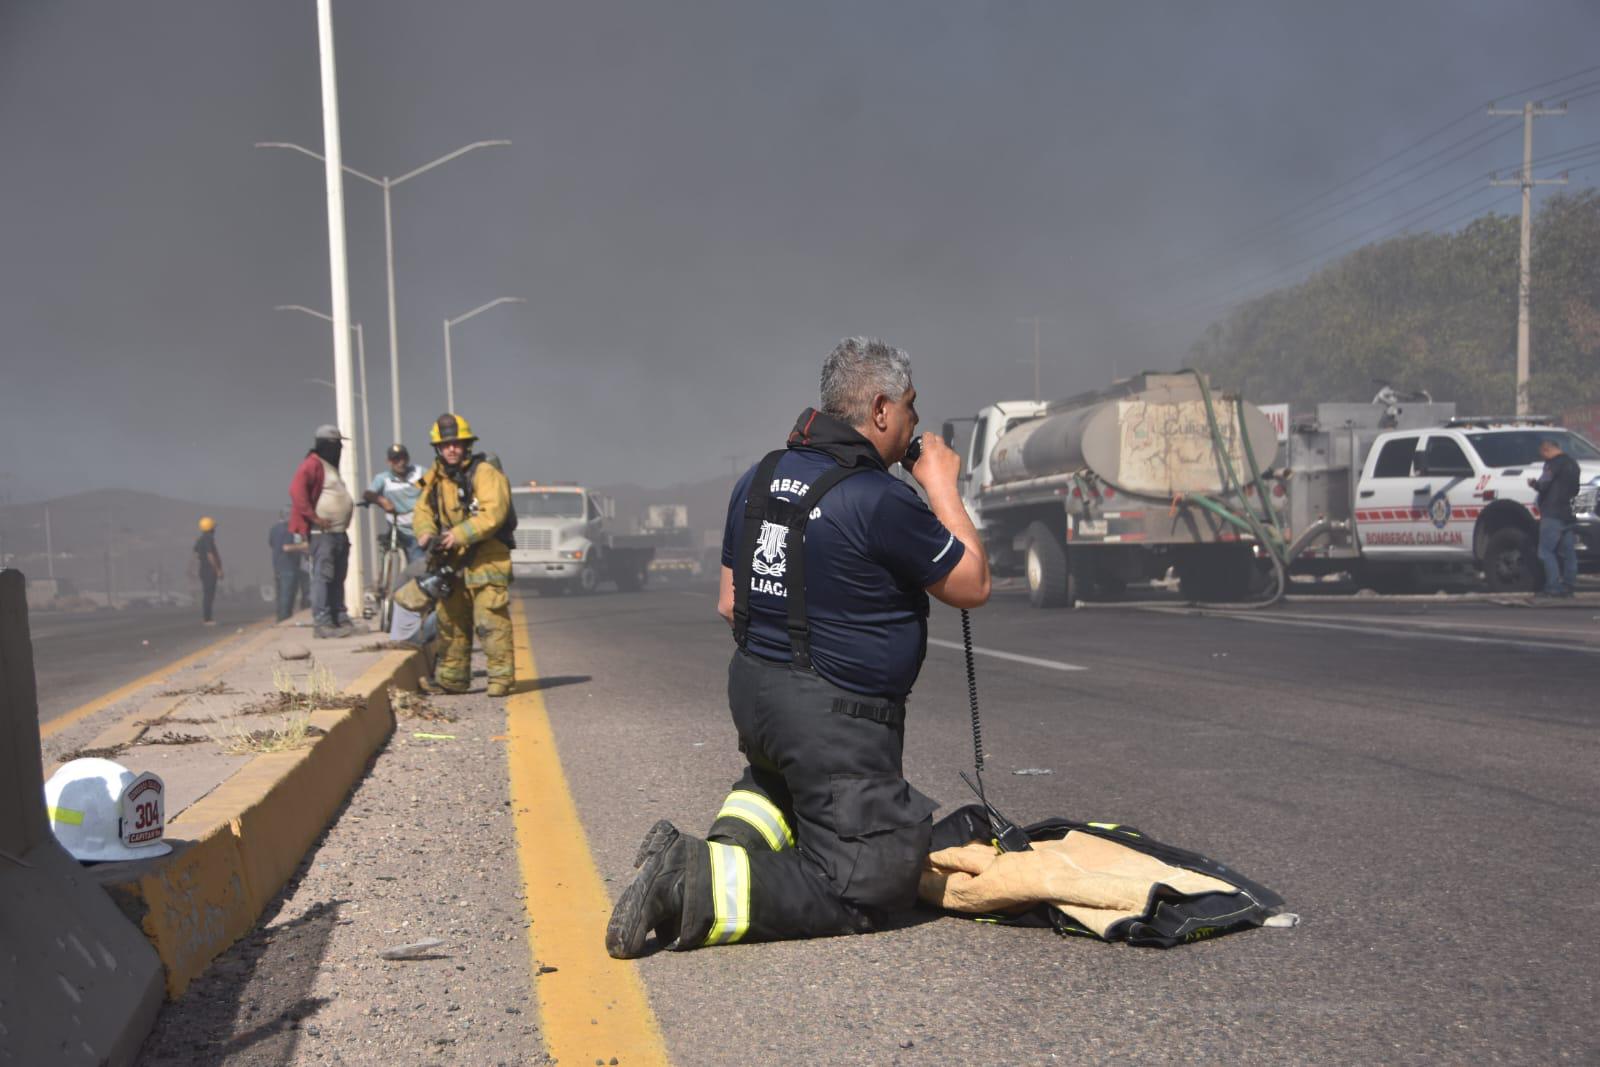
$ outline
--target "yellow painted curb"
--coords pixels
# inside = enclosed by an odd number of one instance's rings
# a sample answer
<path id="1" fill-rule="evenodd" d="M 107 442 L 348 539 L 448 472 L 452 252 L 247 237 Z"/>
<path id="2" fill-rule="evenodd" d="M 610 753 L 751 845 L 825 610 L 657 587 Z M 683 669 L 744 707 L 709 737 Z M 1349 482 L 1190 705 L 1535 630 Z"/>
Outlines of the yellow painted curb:
<path id="1" fill-rule="evenodd" d="M 344 692 L 364 698 L 364 707 L 314 712 L 311 723 L 327 731 L 305 750 L 258 755 L 216 789 L 167 823 L 167 837 L 182 841 L 169 856 L 136 864 L 107 865 L 104 886 L 149 937 L 165 967 L 167 995 L 175 1000 L 215 957 L 252 929 L 261 912 L 291 876 L 363 774 L 368 760 L 392 732 L 394 720 L 388 697 L 389 685 L 415 686 L 421 660 L 420 652 L 389 651 Z"/>
<path id="2" fill-rule="evenodd" d="M 534 977 L 548 1054 L 563 1065 L 618 1061 L 626 1065 L 667 1064 L 669 1060 L 659 1027 L 634 963 L 609 958 L 603 939 L 612 904 L 595 865 L 560 760 L 545 705 L 538 689 L 513 694 L 507 701 L 508 762 L 520 868 L 526 894 L 530 946 L 535 962 L 555 969 Z M 516 675 L 522 687 L 538 676 L 522 603 L 512 602 Z"/>

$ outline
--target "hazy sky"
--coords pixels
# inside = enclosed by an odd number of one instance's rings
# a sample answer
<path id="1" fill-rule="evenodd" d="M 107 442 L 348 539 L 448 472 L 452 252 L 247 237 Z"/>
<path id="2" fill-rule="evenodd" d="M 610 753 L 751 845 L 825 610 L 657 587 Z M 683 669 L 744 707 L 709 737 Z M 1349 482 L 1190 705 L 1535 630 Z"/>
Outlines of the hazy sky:
<path id="1" fill-rule="evenodd" d="M 472 153 L 394 190 L 400 369 L 406 440 L 420 453 L 428 421 L 444 407 L 441 321 L 503 294 L 527 298 L 456 328 L 457 403 L 517 477 L 664 484 L 712 476 L 775 445 L 815 392 L 819 360 L 842 335 L 873 332 L 910 350 L 928 422 L 1032 391 L 1030 314 L 1044 315 L 1044 392 L 1064 396 L 1141 367 L 1172 367 L 1226 300 L 1302 276 L 1328 248 L 1373 228 L 1454 224 L 1465 212 L 1516 207 L 1503 189 L 1438 201 L 1440 215 L 1401 215 L 1520 157 L 1516 123 L 1470 117 L 1390 169 L 1440 150 L 1441 170 L 1372 200 L 1324 198 L 1326 227 L 1300 206 L 1502 93 L 1573 74 L 1545 96 L 1600 85 L 1600 3 L 1564 2 L 947 3 L 943 2 L 512 3 L 334 0 L 345 161 L 367 173 L 397 175 L 474 139 L 511 138 L 513 146 Z M 118 484 L 195 500 L 276 506 L 315 425 L 332 418 L 331 347 L 327 326 L 272 306 L 330 304 L 323 173 L 311 159 L 251 144 L 282 139 L 321 149 L 315 8 L 311 0 L 4 0 L 0 15 L 0 498 L 25 499 Z M 352 315 L 366 324 L 375 443 L 390 439 L 381 192 L 356 180 L 346 186 Z M 1538 156 L 1600 141 L 1600 95 L 1536 126 Z"/>

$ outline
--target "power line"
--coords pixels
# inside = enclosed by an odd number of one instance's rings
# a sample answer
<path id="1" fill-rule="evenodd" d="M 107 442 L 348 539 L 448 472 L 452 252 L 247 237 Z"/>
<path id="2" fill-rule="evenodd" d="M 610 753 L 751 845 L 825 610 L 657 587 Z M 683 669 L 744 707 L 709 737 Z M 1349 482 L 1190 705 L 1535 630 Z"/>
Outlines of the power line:
<path id="1" fill-rule="evenodd" d="M 1165 321 L 1178 317 L 1211 312 L 1232 306 L 1261 293 L 1248 293 L 1263 284 L 1285 277 L 1296 272 L 1298 268 L 1326 257 L 1348 245 L 1392 232 L 1405 232 L 1424 220 L 1481 195 L 1489 188 L 1482 185 L 1483 176 L 1477 176 L 1467 182 L 1401 213 L 1387 222 L 1325 247 L 1289 264 L 1279 267 L 1234 286 L 1219 297 L 1203 304 L 1193 304 L 1180 308 L 1158 320 Z M 1416 218 L 1401 222 L 1404 218 L 1442 201 L 1446 202 Z M 1481 206 L 1474 213 L 1482 212 Z"/>
<path id="2" fill-rule="evenodd" d="M 1477 107 L 1473 107 L 1409 145 L 1302 203 L 1266 221 L 1262 226 L 1268 227 L 1365 178 L 1447 132 L 1478 116 L 1480 112 Z M 1600 65 L 1595 65 L 1550 80 L 1502 94 L 1508 97 L 1520 95 L 1600 71 Z M 1573 87 L 1568 92 L 1576 92 L 1600 85 L 1600 81 Z M 1392 176 L 1384 181 L 1392 180 Z"/>
<path id="3" fill-rule="evenodd" d="M 1309 233 L 1351 215 L 1415 184 L 1419 181 L 1463 159 L 1468 158 L 1477 151 L 1515 131 L 1516 126 L 1508 124 L 1505 129 L 1492 132 L 1487 138 L 1483 138 L 1466 150 L 1448 158 L 1428 170 L 1414 176 L 1401 184 L 1376 195 L 1310 227 L 1304 232 Z M 1544 163 L 1561 160 L 1565 157 L 1574 156 L 1565 162 L 1574 162 L 1588 154 L 1588 150 L 1593 150 L 1600 146 L 1600 141 L 1586 145 L 1582 145 L 1556 153 L 1535 162 Z M 1496 172 L 1490 172 L 1480 177 L 1475 178 L 1467 182 L 1401 213 L 1400 217 L 1428 206 L 1459 191 L 1475 184 L 1484 177 L 1492 178 Z M 1324 251 L 1331 251 L 1342 247 L 1354 239 L 1347 239 L 1329 247 Z M 1236 252 L 1247 246 L 1242 243 L 1223 252 Z M 1445 151 L 1473 138 L 1469 137 L 1438 151 Z M 1436 152 L 1426 160 L 1418 161 L 1415 166 L 1437 157 L 1440 152 Z M 1313 253 L 1311 259 L 1323 253 Z M 1377 229 L 1382 229 L 1393 223 L 1391 218 L 1391 223 Z M 1384 181 L 1392 180 L 1396 175 Z M 1254 283 L 1245 283 L 1247 287 Z M 1375 232 L 1369 229 L 1368 233 Z M 1302 259 L 1299 263 L 1306 262 Z"/>
<path id="4" fill-rule="evenodd" d="M 1473 107 L 1400 150 L 1316 195 L 1248 230 L 1227 244 L 1226 248 L 1236 251 L 1254 244 L 1262 236 L 1283 228 L 1284 223 L 1329 197 L 1350 187 L 1480 114 L 1480 108 Z M 1423 159 L 1411 163 L 1365 188 L 1349 194 L 1335 203 L 1316 208 L 1310 212 L 1312 216 L 1373 192 L 1445 153 L 1481 135 L 1475 132 L 1435 151 Z M 1574 80 L 1600 71 L 1598 64 L 1505 93 L 1491 99 L 1518 96 Z M 1153 284 L 1193 265 L 1215 259 L 1215 254 L 1196 252 L 1146 279 Z M 1579 99 L 1600 92 L 1600 82 L 1588 82 L 1563 91 L 1580 94 L 1567 99 Z M 1476 147 L 1483 147 L 1502 134 L 1495 134 Z M 1333 220 L 1329 219 L 1311 228 L 1317 228 Z"/>
<path id="5" fill-rule="evenodd" d="M 1356 212 L 1415 184 L 1421 180 L 1471 156 L 1515 131 L 1515 126 L 1508 124 L 1502 129 L 1493 131 L 1486 137 L 1481 136 L 1482 131 L 1456 142 L 1408 167 L 1407 171 L 1435 159 L 1441 154 L 1470 140 L 1474 142 L 1463 151 L 1449 157 L 1433 167 L 1414 175 L 1398 185 L 1379 191 L 1380 186 L 1401 176 L 1407 172 L 1402 171 L 1376 186 L 1355 195 L 1375 194 L 1353 205 L 1347 210 L 1315 224 L 1311 229 L 1315 230 Z M 1326 207 L 1330 209 L 1348 202 L 1347 198 Z"/>

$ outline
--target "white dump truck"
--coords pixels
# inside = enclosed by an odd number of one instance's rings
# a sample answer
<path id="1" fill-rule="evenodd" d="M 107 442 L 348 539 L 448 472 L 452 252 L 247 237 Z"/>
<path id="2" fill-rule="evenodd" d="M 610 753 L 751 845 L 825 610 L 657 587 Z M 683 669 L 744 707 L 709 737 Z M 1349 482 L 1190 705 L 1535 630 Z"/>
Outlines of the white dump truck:
<path id="1" fill-rule="evenodd" d="M 1600 449 L 1580 435 L 1539 417 L 1455 417 L 1455 405 L 1422 397 L 1407 403 L 1383 394 L 1372 404 L 1322 404 L 1311 414 L 1291 420 L 1286 449 L 1291 528 L 1307 536 L 1291 562 L 1292 572 L 1304 574 L 1351 572 L 1359 583 L 1381 592 L 1408 592 L 1431 580 L 1481 573 L 1487 588 L 1500 593 L 1538 589 L 1544 576 L 1537 557 L 1539 512 L 1536 493 L 1527 482 L 1541 472 L 1540 441 L 1553 437 L 1579 464 L 1581 475 L 1575 506 L 1581 560 L 1600 559 L 1600 519 L 1595 502 L 1600 488 Z"/>
<path id="2" fill-rule="evenodd" d="M 1185 596 L 1202 601 L 1238 601 L 1260 593 L 1266 569 L 1257 546 L 1274 539 L 1285 503 L 1281 485 L 1261 471 L 1257 462 L 1270 464 L 1278 447 L 1275 428 L 1263 412 L 1238 398 L 1213 395 L 1203 374 L 1188 372 L 1142 374 L 1102 391 L 1051 403 L 1016 401 L 992 404 L 975 415 L 962 478 L 962 496 L 998 574 L 1024 574 L 1031 601 L 1037 607 L 1067 606 L 1080 599 L 1119 597 L 1129 581 L 1160 577 L 1175 566 Z M 954 424 L 946 424 L 945 437 L 954 440 Z"/>
<path id="3" fill-rule="evenodd" d="M 533 484 L 512 487 L 512 501 L 518 520 L 511 557 L 514 578 L 528 581 L 537 593 L 593 593 L 604 580 L 614 582 L 620 591 L 636 591 L 645 585 L 655 550 L 650 538 L 610 533 L 605 524 L 615 516 L 614 503 L 607 497 L 573 484 Z"/>

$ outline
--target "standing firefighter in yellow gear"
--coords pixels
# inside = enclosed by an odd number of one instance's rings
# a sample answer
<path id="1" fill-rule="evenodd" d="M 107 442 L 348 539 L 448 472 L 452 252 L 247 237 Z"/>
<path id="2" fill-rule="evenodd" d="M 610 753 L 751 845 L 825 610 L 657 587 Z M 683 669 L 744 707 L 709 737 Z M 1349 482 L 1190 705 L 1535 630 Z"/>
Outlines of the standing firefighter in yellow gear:
<path id="1" fill-rule="evenodd" d="M 428 550 L 430 574 L 438 572 L 441 564 L 451 569 L 450 591 L 439 600 L 437 613 L 441 647 L 430 691 L 460 693 L 468 690 L 473 634 L 477 635 L 487 658 L 488 696 L 509 696 L 514 683 L 513 640 L 509 604 L 511 530 L 514 526 L 509 483 L 494 458 L 471 449 L 477 440 L 466 418 L 448 412 L 437 419 L 429 432 L 437 459 L 421 480 L 421 494 L 414 512 L 414 530 L 419 546 Z"/>

